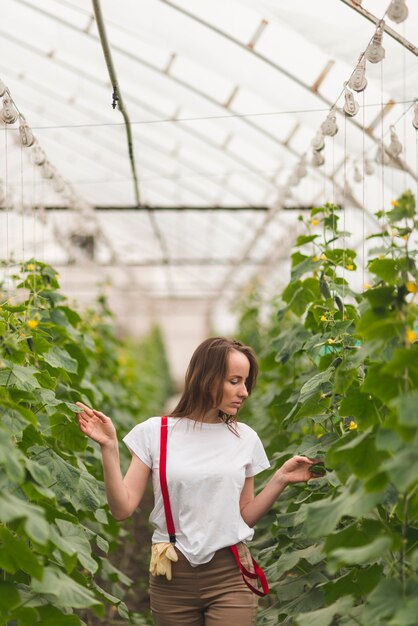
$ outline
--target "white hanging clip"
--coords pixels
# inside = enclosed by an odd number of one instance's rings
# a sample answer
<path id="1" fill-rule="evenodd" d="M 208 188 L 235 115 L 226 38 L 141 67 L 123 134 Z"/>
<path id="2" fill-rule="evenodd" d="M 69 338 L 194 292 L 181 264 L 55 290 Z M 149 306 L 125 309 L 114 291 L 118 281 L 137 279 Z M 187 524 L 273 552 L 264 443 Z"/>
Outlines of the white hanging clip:
<path id="1" fill-rule="evenodd" d="M 0 97 L 3 97 L 8 90 L 6 86 L 0 78 Z"/>
<path id="2" fill-rule="evenodd" d="M 397 158 L 400 154 L 402 152 L 403 148 L 395 131 L 395 129 L 393 125 L 390 126 L 391 142 L 388 148 L 389 153 L 395 158 Z"/>
<path id="3" fill-rule="evenodd" d="M 364 56 L 359 62 L 356 67 L 348 82 L 348 86 L 352 89 L 357 92 L 361 92 L 366 88 L 367 84 L 367 79 L 365 76 L 365 69 L 366 61 Z"/>
<path id="4" fill-rule="evenodd" d="M 385 150 L 385 148 L 382 142 L 381 141 L 376 152 L 375 161 L 379 164 L 386 165 L 388 164 L 390 159 Z"/>
<path id="5" fill-rule="evenodd" d="M 32 160 L 35 165 L 41 166 L 45 163 L 46 159 L 46 155 L 45 153 L 39 145 L 35 143 L 31 156 Z"/>
<path id="6" fill-rule="evenodd" d="M 405 0 L 392 0 L 390 5 L 387 11 L 387 17 L 392 21 L 396 23 L 400 23 L 404 21 L 408 16 L 409 11 L 406 5 Z"/>
<path id="7" fill-rule="evenodd" d="M 18 114 L 14 107 L 9 95 L 4 95 L 3 100 L 3 108 L 0 112 L 0 117 L 2 121 L 6 124 L 12 124 L 17 120 Z"/>
<path id="8" fill-rule="evenodd" d="M 384 28 L 384 21 L 382 20 L 377 27 L 371 43 L 368 46 L 365 52 L 365 58 L 370 62 L 375 64 L 381 61 L 385 56 L 385 51 L 382 45 L 381 46 L 383 36 Z"/>
<path id="9" fill-rule="evenodd" d="M 48 160 L 46 160 L 41 167 L 41 173 L 42 177 L 48 179 L 52 179 L 54 175 L 54 171 L 52 166 L 51 165 Z"/>
<path id="10" fill-rule="evenodd" d="M 325 120 L 321 125 L 321 130 L 323 135 L 330 136 L 334 136 L 338 132 L 338 128 L 336 122 L 335 110 L 333 107 L 328 114 Z"/>
<path id="11" fill-rule="evenodd" d="M 307 174 L 306 161 L 306 157 L 304 156 L 303 155 L 300 161 L 297 165 L 295 169 L 295 171 L 300 179 L 304 178 Z"/>
<path id="12" fill-rule="evenodd" d="M 314 138 L 312 139 L 311 144 L 313 150 L 320 152 L 325 146 L 324 137 L 321 131 L 322 130 L 318 130 Z"/>
<path id="13" fill-rule="evenodd" d="M 20 117 L 19 131 L 20 135 L 21 143 L 24 147 L 29 147 L 33 145 L 35 141 L 35 138 L 29 126 L 22 115 Z"/>
<path id="14" fill-rule="evenodd" d="M 412 123 L 415 129 L 418 130 L 418 100 L 416 100 L 414 104 L 414 115 Z"/>
<path id="15" fill-rule="evenodd" d="M 324 164 L 325 162 L 325 158 L 322 153 L 315 150 L 313 152 L 312 161 L 311 161 L 313 166 L 318 167 Z"/>
<path id="16" fill-rule="evenodd" d="M 359 169 L 358 165 L 355 165 L 354 169 L 354 173 L 353 177 L 355 182 L 361 182 L 363 181 L 363 177 L 361 172 Z"/>
<path id="17" fill-rule="evenodd" d="M 366 159 L 364 163 L 364 170 L 365 174 L 369 176 L 374 174 L 375 169 L 373 164 L 370 160 Z"/>
<path id="18" fill-rule="evenodd" d="M 356 115 L 359 110 L 359 105 L 356 101 L 352 92 L 347 86 L 347 81 L 344 84 L 344 92 L 345 102 L 343 108 L 345 114 L 351 117 Z"/>

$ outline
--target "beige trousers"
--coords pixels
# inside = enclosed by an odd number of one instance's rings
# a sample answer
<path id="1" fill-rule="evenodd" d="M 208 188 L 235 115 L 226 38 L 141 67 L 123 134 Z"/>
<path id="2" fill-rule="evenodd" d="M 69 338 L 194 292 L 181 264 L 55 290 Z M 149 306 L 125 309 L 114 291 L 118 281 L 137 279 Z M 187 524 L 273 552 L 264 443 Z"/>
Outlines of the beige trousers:
<path id="1" fill-rule="evenodd" d="M 150 576 L 150 591 L 151 609 L 155 626 L 256 626 L 257 597 L 245 584 L 232 554 L 227 547 L 218 551 L 210 562 L 193 568 L 185 557 L 177 550 L 179 561 L 172 564 L 173 577 L 171 581 L 162 576 Z M 252 569 L 251 560 L 248 548 L 243 544 L 239 544 L 240 559 L 245 567 Z"/>

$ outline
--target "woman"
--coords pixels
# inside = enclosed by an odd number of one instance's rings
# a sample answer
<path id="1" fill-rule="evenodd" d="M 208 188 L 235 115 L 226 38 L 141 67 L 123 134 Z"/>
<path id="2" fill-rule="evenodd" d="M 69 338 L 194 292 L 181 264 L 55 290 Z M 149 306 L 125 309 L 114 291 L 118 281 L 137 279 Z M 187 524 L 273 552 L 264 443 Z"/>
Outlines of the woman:
<path id="1" fill-rule="evenodd" d="M 124 478 L 121 473 L 116 432 L 111 419 L 100 412 L 79 403 L 78 421 L 81 431 L 101 445 L 107 498 L 113 516 L 119 521 L 129 517 L 141 502 L 148 479 L 152 475 L 155 503 L 150 519 L 154 527 L 150 582 L 151 608 L 155 626 L 253 626 L 256 618 L 257 596 L 246 586 L 229 547 L 237 544 L 242 563 L 247 569 L 251 569 L 251 557 L 245 542 L 253 537 L 253 527 L 267 512 L 286 486 L 291 483 L 304 482 L 315 476 L 309 470 L 316 461 L 297 455 L 284 463 L 258 495 L 254 497 L 254 476 L 270 466 L 259 437 L 249 426 L 236 420 L 239 409 L 254 387 L 259 368 L 252 349 L 237 341 L 216 337 L 205 340 L 193 354 L 186 376 L 184 391 L 177 406 L 168 418 L 167 475 L 168 491 L 176 533 L 176 546 L 170 545 L 159 474 L 161 417 L 152 417 L 136 426 L 123 438 L 132 453 L 132 461 Z"/>

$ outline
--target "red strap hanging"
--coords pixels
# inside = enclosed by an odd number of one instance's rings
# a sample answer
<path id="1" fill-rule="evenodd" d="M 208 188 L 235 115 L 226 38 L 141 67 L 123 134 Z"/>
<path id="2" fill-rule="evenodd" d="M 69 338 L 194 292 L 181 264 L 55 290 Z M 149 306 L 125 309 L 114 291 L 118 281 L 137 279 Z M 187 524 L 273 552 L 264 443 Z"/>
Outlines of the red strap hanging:
<path id="1" fill-rule="evenodd" d="M 167 450 L 168 430 L 168 418 L 164 415 L 161 419 L 160 440 L 160 461 L 159 472 L 160 482 L 166 518 L 167 529 L 171 543 L 176 543 L 175 528 L 171 508 L 168 491 L 166 475 Z"/>
<path id="2" fill-rule="evenodd" d="M 167 529 L 171 543 L 176 543 L 175 528 L 171 509 L 166 476 L 167 454 L 168 432 L 168 416 L 161 417 L 160 442 L 160 462 L 159 473 L 161 489 L 165 512 Z M 237 544 L 229 547 L 241 572 L 242 577 L 245 583 L 249 588 L 253 592 L 259 596 L 266 596 L 269 592 L 268 582 L 264 573 L 255 560 L 252 557 L 252 561 L 254 568 L 254 572 L 251 572 L 245 568 L 240 559 Z M 258 579 L 262 587 L 262 591 L 253 586 L 246 578 Z"/>
<path id="3" fill-rule="evenodd" d="M 269 588 L 267 580 L 265 575 L 261 567 L 257 563 L 254 558 L 251 557 L 254 568 L 254 572 L 248 571 L 242 563 L 239 556 L 238 549 L 237 545 L 232 545 L 230 549 L 234 557 L 241 572 L 245 584 L 249 587 L 252 592 L 261 597 L 266 596 L 269 592 Z M 246 580 L 246 577 L 253 579 L 258 579 L 261 585 L 262 591 L 253 586 L 250 582 Z"/>

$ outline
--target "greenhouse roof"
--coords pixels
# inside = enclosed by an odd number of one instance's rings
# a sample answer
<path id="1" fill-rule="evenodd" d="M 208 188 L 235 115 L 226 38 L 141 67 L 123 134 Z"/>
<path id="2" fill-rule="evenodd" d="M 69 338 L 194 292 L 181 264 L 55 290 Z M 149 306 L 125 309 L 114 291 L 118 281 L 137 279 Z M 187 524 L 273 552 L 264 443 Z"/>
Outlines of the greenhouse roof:
<path id="1" fill-rule="evenodd" d="M 326 202 L 342 204 L 347 229 L 360 253 L 365 236 L 377 225 L 374 214 L 409 187 L 416 193 L 418 161 L 417 134 L 412 121 L 418 122 L 418 4 L 410 1 L 408 18 L 397 24 L 390 0 L 334 0 L 281 2 L 270 0 L 127 0 L 123 2 L 70 0 L 4 0 L 0 30 L 0 78 L 8 89 L 13 107 L 23 116 L 4 126 L 0 171 L 3 210 L 0 216 L 2 258 L 18 261 L 35 256 L 57 267 L 67 293 L 87 302 L 98 280 L 111 277 L 113 302 L 126 317 L 145 309 L 151 318 L 161 302 L 172 312 L 179 301 L 192 316 L 194 305 L 205 318 L 224 312 L 251 280 L 271 293 L 287 279 L 290 251 L 300 224 L 299 211 Z M 324 150 L 312 151 L 312 143 L 328 115 L 335 115 L 338 133 L 326 136 Z M 37 141 L 32 147 L 21 147 L 18 128 L 25 120 Z M 369 56 L 365 69 L 367 88 L 353 82 L 367 48 Z M 343 113 L 354 97 L 360 108 L 354 117 Z M 385 59 L 374 64 L 372 55 L 378 54 L 381 36 Z M 364 267 L 353 280 L 361 281 Z M 397 139 L 404 146 L 398 154 Z"/>

